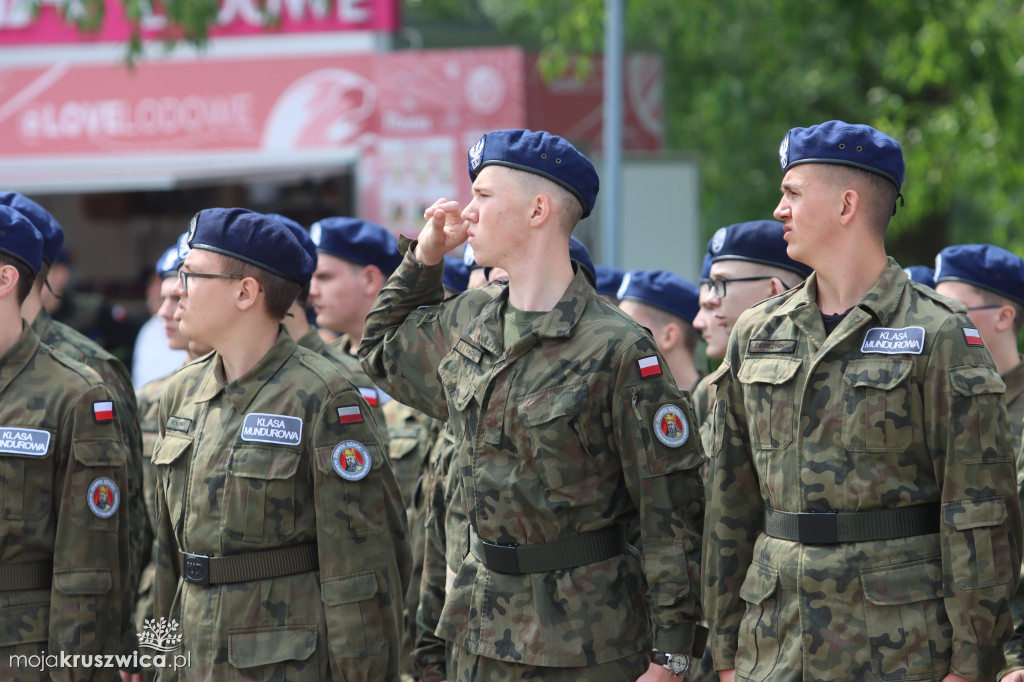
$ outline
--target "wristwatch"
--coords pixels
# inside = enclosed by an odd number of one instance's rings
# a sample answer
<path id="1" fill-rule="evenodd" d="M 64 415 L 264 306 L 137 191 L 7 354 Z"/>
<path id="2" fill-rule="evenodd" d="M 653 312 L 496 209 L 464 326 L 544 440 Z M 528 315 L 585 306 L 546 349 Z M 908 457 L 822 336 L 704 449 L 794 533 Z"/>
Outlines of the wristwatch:
<path id="1" fill-rule="evenodd" d="M 652 662 L 659 664 L 666 668 L 672 677 L 683 677 L 689 669 L 690 665 L 690 657 L 686 654 L 675 654 L 653 650 L 651 658 Z"/>

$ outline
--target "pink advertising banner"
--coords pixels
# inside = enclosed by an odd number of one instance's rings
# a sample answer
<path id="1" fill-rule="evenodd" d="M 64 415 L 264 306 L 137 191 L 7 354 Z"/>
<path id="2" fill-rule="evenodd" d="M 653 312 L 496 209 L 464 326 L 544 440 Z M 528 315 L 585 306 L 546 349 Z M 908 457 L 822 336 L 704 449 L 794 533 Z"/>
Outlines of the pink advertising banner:
<path id="1" fill-rule="evenodd" d="M 399 0 L 219 0 L 219 12 L 216 24 L 210 31 L 211 37 L 341 31 L 363 31 L 394 32 L 400 25 Z M 0 0 L 0 46 L 110 42 L 124 42 L 131 33 L 131 25 L 126 18 L 121 0 L 104 0 L 104 21 L 98 32 L 82 34 L 71 19 L 63 14 L 66 5 L 72 13 L 77 3 L 63 0 L 40 0 L 38 13 L 32 12 L 32 3 L 25 0 Z M 140 25 L 144 38 L 159 39 L 166 31 L 166 17 L 157 10 L 141 18 Z"/>

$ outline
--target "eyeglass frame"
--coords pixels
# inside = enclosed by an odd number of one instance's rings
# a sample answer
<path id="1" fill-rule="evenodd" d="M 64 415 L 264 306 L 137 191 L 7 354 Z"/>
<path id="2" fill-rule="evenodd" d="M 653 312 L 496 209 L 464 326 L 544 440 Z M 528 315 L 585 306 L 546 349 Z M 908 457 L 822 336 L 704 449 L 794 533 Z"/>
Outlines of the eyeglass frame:
<path id="1" fill-rule="evenodd" d="M 215 279 L 229 279 L 244 280 L 246 276 L 209 273 L 201 273 L 179 269 L 178 275 L 179 286 L 183 294 L 188 294 L 188 278 Z"/>
<path id="2" fill-rule="evenodd" d="M 995 304 L 993 305 L 986 305 L 970 307 L 965 308 L 968 311 L 985 310 L 998 309 L 1003 307 L 1007 304 Z"/>
<path id="3" fill-rule="evenodd" d="M 777 279 L 777 276 L 757 276 L 755 277 L 731 278 L 702 278 L 700 281 L 701 286 L 706 286 L 710 288 L 721 301 L 727 296 L 727 288 L 726 284 L 730 282 L 740 282 L 759 281 Z M 786 283 L 780 281 L 786 289 L 791 288 L 786 285 Z"/>

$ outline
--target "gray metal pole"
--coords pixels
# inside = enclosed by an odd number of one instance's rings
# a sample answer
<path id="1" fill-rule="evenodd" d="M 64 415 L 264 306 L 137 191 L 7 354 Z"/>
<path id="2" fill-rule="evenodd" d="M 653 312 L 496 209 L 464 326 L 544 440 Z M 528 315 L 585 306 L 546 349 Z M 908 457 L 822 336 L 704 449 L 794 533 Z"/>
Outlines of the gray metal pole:
<path id="1" fill-rule="evenodd" d="M 602 259 L 605 264 L 615 267 L 621 267 L 622 182 L 623 106 L 624 12 L 624 0 L 605 0 L 604 90 L 603 103 L 603 147 L 604 165 L 600 191 L 603 201 L 601 233 L 602 237 Z"/>

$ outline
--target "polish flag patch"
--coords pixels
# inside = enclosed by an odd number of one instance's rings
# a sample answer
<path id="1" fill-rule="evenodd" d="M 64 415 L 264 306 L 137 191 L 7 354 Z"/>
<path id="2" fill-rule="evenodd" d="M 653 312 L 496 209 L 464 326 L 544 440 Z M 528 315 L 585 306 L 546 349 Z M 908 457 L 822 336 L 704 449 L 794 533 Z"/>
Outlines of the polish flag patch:
<path id="1" fill-rule="evenodd" d="M 94 417 L 97 422 L 108 422 L 113 421 L 114 416 L 113 411 L 113 405 L 112 401 L 99 401 L 93 403 Z"/>
<path id="2" fill-rule="evenodd" d="M 357 404 L 352 406 L 342 407 L 337 408 L 339 423 L 341 424 L 362 423 L 363 419 L 360 408 Z"/>
<path id="3" fill-rule="evenodd" d="M 645 378 L 662 374 L 662 371 L 659 360 L 657 356 L 650 356 L 645 358 L 638 360 L 638 364 L 641 376 Z"/>
<path id="4" fill-rule="evenodd" d="M 359 391 L 362 396 L 370 406 L 375 407 L 379 405 L 379 398 L 377 390 L 374 388 L 359 387 Z"/>
<path id="5" fill-rule="evenodd" d="M 965 339 L 968 346 L 974 346 L 983 347 L 984 343 L 980 334 L 976 329 L 970 328 L 963 328 Z"/>

